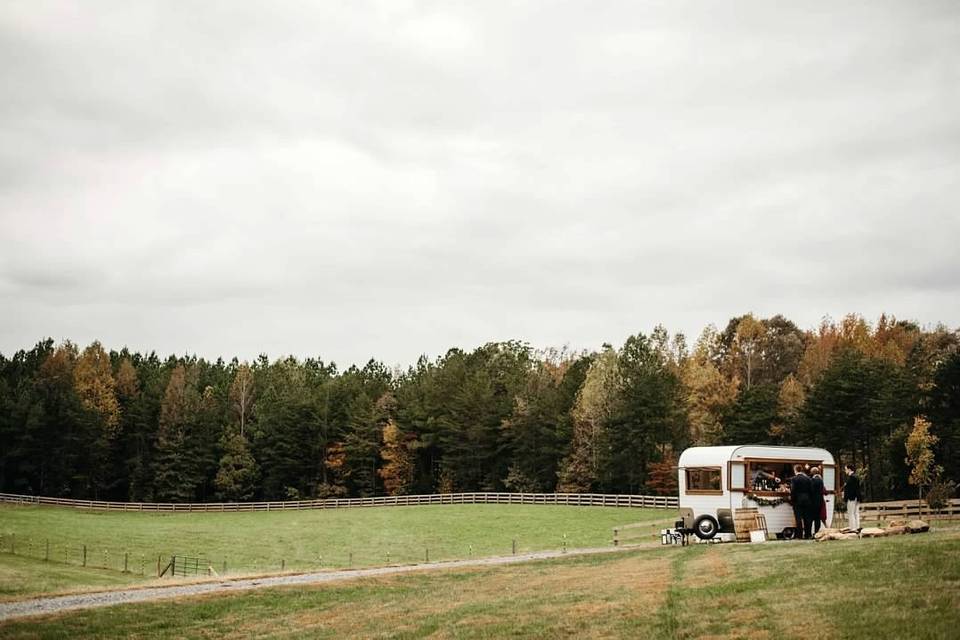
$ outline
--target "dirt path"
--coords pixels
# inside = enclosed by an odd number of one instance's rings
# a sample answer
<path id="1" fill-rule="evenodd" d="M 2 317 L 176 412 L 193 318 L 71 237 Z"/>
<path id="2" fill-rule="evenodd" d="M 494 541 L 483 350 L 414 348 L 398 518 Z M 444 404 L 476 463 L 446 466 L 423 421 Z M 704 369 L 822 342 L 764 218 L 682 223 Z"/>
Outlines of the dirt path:
<path id="1" fill-rule="evenodd" d="M 561 557 L 617 552 L 653 546 L 648 544 L 621 548 L 612 547 L 571 550 L 565 553 L 561 551 L 547 551 L 508 556 L 363 569 L 331 571 L 312 573 L 220 581 L 181 585 L 131 589 L 39 598 L 14 602 L 0 603 L 0 621 L 28 616 L 52 614 L 75 610 L 214 593 L 224 593 L 279 586 L 320 584 L 345 581 L 362 578 L 422 571 L 505 565 Z"/>

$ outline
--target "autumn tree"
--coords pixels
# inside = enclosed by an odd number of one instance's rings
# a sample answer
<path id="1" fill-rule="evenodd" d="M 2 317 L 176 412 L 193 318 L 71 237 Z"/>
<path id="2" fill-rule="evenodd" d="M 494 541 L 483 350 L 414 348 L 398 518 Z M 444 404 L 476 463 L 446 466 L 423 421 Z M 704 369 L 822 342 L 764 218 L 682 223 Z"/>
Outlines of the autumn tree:
<path id="1" fill-rule="evenodd" d="M 99 342 L 94 342 L 83 351 L 76 362 L 73 372 L 76 393 L 83 408 L 93 413 L 108 438 L 113 436 L 120 422 L 119 407 L 116 392 L 116 383 L 113 376 L 110 358 Z"/>
<path id="2" fill-rule="evenodd" d="M 707 327 L 701 335 L 691 355 L 683 361 L 680 372 L 690 442 L 697 445 L 710 445 L 717 444 L 723 440 L 722 415 L 735 398 L 737 393 L 737 378 L 731 379 L 724 376 L 716 364 L 718 348 L 716 330 L 712 327 Z"/>
<path id="3" fill-rule="evenodd" d="M 572 411 L 573 423 L 572 446 L 559 471 L 559 490 L 565 492 L 588 491 L 599 478 L 601 466 L 607 453 L 604 443 L 606 426 L 616 410 L 620 398 L 621 384 L 617 354 L 611 346 L 605 345 L 604 350 L 595 356 L 587 372 Z"/>
<path id="4" fill-rule="evenodd" d="M 157 451 L 154 470 L 157 499 L 174 502 L 190 502 L 194 497 L 196 488 L 202 481 L 195 464 L 195 452 L 191 447 L 201 397 L 195 385 L 195 371 L 190 371 L 182 364 L 177 364 L 172 371 L 162 400 L 156 447 Z"/>
<path id="5" fill-rule="evenodd" d="M 647 484 L 648 489 L 656 495 L 662 495 L 673 496 L 677 495 L 678 489 L 678 471 L 677 469 L 678 459 L 673 450 L 668 448 L 665 452 L 661 460 L 648 463 L 647 473 L 648 477 Z"/>
<path id="6" fill-rule="evenodd" d="M 412 446 L 411 439 L 399 429 L 392 417 L 382 429 L 382 439 L 383 443 L 380 449 L 380 456 L 384 463 L 377 473 L 383 481 L 385 492 L 390 496 L 406 494 L 413 479 L 414 469 L 414 457 L 411 450 Z"/>
<path id="7" fill-rule="evenodd" d="M 733 337 L 733 354 L 736 365 L 737 375 L 742 377 L 745 389 L 750 389 L 753 383 L 754 372 L 762 358 L 762 351 L 763 343 L 767 328 L 751 314 L 747 314 L 737 322 Z"/>
<path id="8" fill-rule="evenodd" d="M 913 428 L 905 443 L 906 453 L 906 461 L 910 466 L 909 483 L 918 488 L 918 498 L 922 506 L 923 492 L 924 488 L 930 486 L 941 473 L 943 468 L 935 464 L 933 448 L 938 439 L 930 433 L 930 423 L 925 419 L 919 416 L 915 418 Z"/>
<path id="9" fill-rule="evenodd" d="M 239 435 L 245 436 L 247 419 L 253 404 L 255 384 L 253 374 L 249 365 L 245 362 L 237 367 L 230 389 L 229 397 L 234 414 L 239 426 Z"/>
<path id="10" fill-rule="evenodd" d="M 776 415 L 768 433 L 773 441 L 781 444 L 795 442 L 798 436 L 802 414 L 802 410 L 806 400 L 806 393 L 804 387 L 794 375 L 790 374 L 780 386 L 777 397 Z"/>

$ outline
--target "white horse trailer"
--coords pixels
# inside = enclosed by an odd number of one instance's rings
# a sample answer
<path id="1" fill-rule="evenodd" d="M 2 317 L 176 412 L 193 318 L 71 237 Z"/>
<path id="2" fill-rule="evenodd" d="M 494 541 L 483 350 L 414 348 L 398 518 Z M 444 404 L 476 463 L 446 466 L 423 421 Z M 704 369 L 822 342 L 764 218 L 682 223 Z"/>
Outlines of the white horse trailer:
<path id="1" fill-rule="evenodd" d="M 679 458 L 679 503 L 681 520 L 677 524 L 677 528 L 692 532 L 702 539 L 711 539 L 718 533 L 734 533 L 733 512 L 736 508 L 755 507 L 765 516 L 768 532 L 779 537 L 793 538 L 796 526 L 793 508 L 789 502 L 789 479 L 793 474 L 793 464 L 801 464 L 820 467 L 826 494 L 825 499 L 828 524 L 832 520 L 837 483 L 837 472 L 833 457 L 826 449 L 815 448 L 744 445 L 740 446 L 695 447 L 686 449 Z"/>

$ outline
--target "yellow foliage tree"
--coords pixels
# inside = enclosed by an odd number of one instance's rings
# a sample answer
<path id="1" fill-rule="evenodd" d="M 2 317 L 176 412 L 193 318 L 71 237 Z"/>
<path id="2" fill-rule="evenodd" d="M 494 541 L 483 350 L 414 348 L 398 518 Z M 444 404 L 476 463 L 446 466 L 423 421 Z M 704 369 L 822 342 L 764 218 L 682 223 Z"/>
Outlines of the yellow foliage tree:
<path id="1" fill-rule="evenodd" d="M 241 436 L 245 436 L 245 425 L 251 409 L 254 395 L 254 381 L 252 372 L 250 366 L 245 362 L 238 367 L 231 386 L 229 394 L 231 403 L 239 422 Z"/>
<path id="2" fill-rule="evenodd" d="M 405 436 L 392 418 L 384 426 L 382 434 L 383 444 L 379 454 L 384 461 L 383 465 L 378 471 L 378 475 L 382 478 L 386 492 L 389 496 L 406 494 L 413 479 L 414 467 L 414 461 Z"/>
<path id="3" fill-rule="evenodd" d="M 935 464 L 933 446 L 938 442 L 939 438 L 929 433 L 930 423 L 919 416 L 914 419 L 914 426 L 905 443 L 906 453 L 906 463 L 912 466 L 908 480 L 910 484 L 918 487 L 920 501 L 922 505 L 923 488 L 932 484 L 937 477 L 942 471 L 942 467 Z"/>
<path id="4" fill-rule="evenodd" d="M 737 326 L 734 338 L 734 347 L 740 363 L 740 367 L 745 377 L 745 383 L 747 390 L 752 386 L 753 374 L 754 370 L 762 356 L 763 341 L 766 334 L 766 326 L 752 315 L 748 314 L 740 320 Z"/>
<path id="5" fill-rule="evenodd" d="M 713 352 L 717 337 L 715 328 L 708 327 L 701 335 L 691 356 L 683 361 L 680 371 L 680 375 L 685 391 L 685 405 L 691 442 L 698 445 L 718 444 L 722 437 L 722 428 L 720 416 L 724 408 L 735 399 L 738 388 L 737 378 L 729 379 L 722 373 L 713 361 Z"/>
<path id="6" fill-rule="evenodd" d="M 114 434 L 119 424 L 120 411 L 116 393 L 116 382 L 113 377 L 110 359 L 100 343 L 95 341 L 82 352 L 74 368 L 74 387 L 82 406 L 99 417 L 104 429 L 108 435 Z"/>
<path id="7" fill-rule="evenodd" d="M 116 391 L 120 398 L 130 399 L 136 397 L 139 393 L 139 382 L 136 370 L 130 359 L 125 357 L 121 362 L 118 369 L 116 377 Z"/>

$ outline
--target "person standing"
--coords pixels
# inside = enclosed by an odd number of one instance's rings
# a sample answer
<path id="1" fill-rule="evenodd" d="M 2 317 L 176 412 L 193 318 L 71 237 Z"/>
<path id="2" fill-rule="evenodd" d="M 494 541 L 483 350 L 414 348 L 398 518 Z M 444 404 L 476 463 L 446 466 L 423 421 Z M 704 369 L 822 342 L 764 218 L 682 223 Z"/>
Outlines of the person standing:
<path id="1" fill-rule="evenodd" d="M 793 506 L 797 525 L 798 538 L 805 539 L 811 538 L 812 520 L 812 498 L 811 494 L 812 486 L 811 479 L 804 471 L 803 465 L 797 463 L 794 467 L 795 474 L 791 480 L 790 486 L 791 490 L 791 502 Z"/>
<path id="2" fill-rule="evenodd" d="M 824 485 L 819 467 L 815 466 L 811 468 L 812 479 L 811 477 L 811 517 L 813 521 L 813 531 L 814 535 L 820 531 L 821 523 L 826 518 L 824 497 L 825 491 Z"/>
<path id="3" fill-rule="evenodd" d="M 847 475 L 843 491 L 843 495 L 846 505 L 848 520 L 848 527 L 853 530 L 860 531 L 859 505 L 862 500 L 862 495 L 860 481 L 855 472 L 855 468 L 850 464 L 846 464 L 844 468 Z"/>

